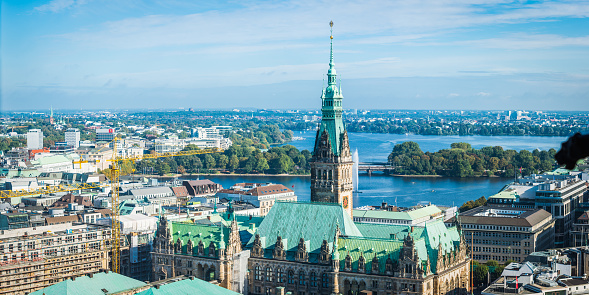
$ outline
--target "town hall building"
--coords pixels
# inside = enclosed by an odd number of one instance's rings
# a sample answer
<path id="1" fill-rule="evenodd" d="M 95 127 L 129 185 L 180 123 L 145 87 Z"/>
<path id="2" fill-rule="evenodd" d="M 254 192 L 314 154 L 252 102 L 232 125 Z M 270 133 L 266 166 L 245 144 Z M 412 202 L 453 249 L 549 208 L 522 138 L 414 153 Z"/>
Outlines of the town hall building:
<path id="1" fill-rule="evenodd" d="M 469 267 L 470 259 L 459 225 L 447 226 L 440 220 L 427 221 L 421 226 L 363 223 L 353 223 L 352 162 L 347 134 L 342 118 L 342 94 L 336 83 L 336 74 L 333 59 L 333 37 L 331 36 L 331 47 L 327 86 L 322 95 L 322 121 L 317 133 L 311 166 L 311 202 L 276 202 L 265 217 L 236 216 L 232 213 L 214 214 L 205 220 L 190 220 L 170 222 L 161 217 L 152 252 L 153 278 L 158 280 L 180 275 L 196 276 L 201 279 L 218 282 L 221 286 L 245 294 L 290 294 L 303 295 L 336 294 L 354 295 L 366 290 L 375 295 L 418 294 L 438 295 L 453 294 L 467 294 L 471 292 Z"/>

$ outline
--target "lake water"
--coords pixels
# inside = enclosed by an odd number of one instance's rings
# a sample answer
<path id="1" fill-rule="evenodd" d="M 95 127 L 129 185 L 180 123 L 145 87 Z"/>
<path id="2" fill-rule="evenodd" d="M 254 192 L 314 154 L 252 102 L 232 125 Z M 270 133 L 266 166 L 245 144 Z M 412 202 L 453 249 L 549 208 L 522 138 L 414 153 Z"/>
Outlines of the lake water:
<path id="1" fill-rule="evenodd" d="M 559 149 L 561 143 L 567 139 L 566 137 L 543 137 L 521 136 L 435 136 L 413 135 L 385 134 L 361 133 L 349 133 L 349 140 L 352 151 L 358 149 L 360 162 L 386 162 L 388 156 L 395 145 L 407 141 L 413 141 L 418 143 L 422 151 L 427 152 L 435 152 L 439 150 L 450 148 L 451 143 L 460 142 L 466 142 L 471 144 L 473 148 L 481 148 L 487 146 L 501 146 L 505 149 L 524 150 L 549 150 L 550 148 Z M 304 139 L 287 143 L 296 147 L 300 150 L 306 149 L 312 151 L 315 138 L 315 132 L 309 131 L 295 131 L 293 135 Z"/>
<path id="2" fill-rule="evenodd" d="M 498 192 L 511 179 L 499 178 L 472 178 L 468 179 L 452 178 L 432 178 L 394 177 L 374 174 L 370 176 L 360 173 L 359 180 L 359 193 L 354 193 L 354 207 L 369 205 L 378 205 L 383 201 L 400 206 L 412 206 L 421 201 L 427 201 L 437 205 L 460 205 L 469 200 L 476 199 L 482 196 L 488 197 Z M 310 201 L 310 176 L 268 176 L 246 175 L 220 175 L 205 177 L 212 181 L 220 184 L 227 189 L 236 183 L 245 182 L 262 183 L 269 182 L 282 184 L 294 190 L 300 201 Z"/>
<path id="3" fill-rule="evenodd" d="M 354 194 L 354 207 L 369 205 L 379 205 L 382 201 L 400 206 L 412 206 L 423 200 L 438 205 L 455 205 L 459 206 L 467 201 L 496 194 L 502 187 L 511 181 L 511 179 L 499 178 L 431 178 L 409 177 L 395 177 L 376 174 L 369 176 L 365 174 L 359 174 L 359 193 Z M 552 148 L 559 149 L 561 142 L 566 141 L 565 137 L 494 136 L 433 136 L 357 133 L 349 133 L 351 150 L 358 148 L 360 162 L 385 162 L 394 145 L 406 141 L 414 141 L 418 143 L 423 151 L 435 152 L 441 149 L 449 148 L 451 143 L 458 142 L 468 142 L 475 148 L 480 148 L 486 146 L 501 146 L 505 149 L 526 150 L 540 149 L 545 150 Z M 270 182 L 282 184 L 294 190 L 300 201 L 310 201 L 310 176 L 258 176 L 236 175 L 220 175 L 206 178 L 227 188 L 238 182 Z M 303 140 L 289 142 L 300 150 L 305 149 L 312 150 L 316 133 L 310 131 L 304 132 L 294 132 L 294 136 L 303 137 Z"/>

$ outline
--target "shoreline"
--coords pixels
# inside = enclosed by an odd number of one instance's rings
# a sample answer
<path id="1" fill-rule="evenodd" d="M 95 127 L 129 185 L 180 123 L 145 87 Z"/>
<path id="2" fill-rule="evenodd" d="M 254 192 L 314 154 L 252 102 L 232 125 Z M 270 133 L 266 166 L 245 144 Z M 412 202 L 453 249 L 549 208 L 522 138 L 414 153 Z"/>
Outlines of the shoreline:
<path id="1" fill-rule="evenodd" d="M 159 175 L 135 175 L 135 177 L 163 178 L 179 178 L 202 177 L 300 177 L 310 177 L 310 174 L 303 175 L 291 174 L 228 174 L 223 174 L 221 173 L 217 174 L 198 173 L 194 174 L 178 174 L 161 176 Z M 387 175 L 383 174 L 370 175 L 373 176 L 386 176 L 404 178 L 440 178 L 465 179 L 488 178 L 503 178 L 495 175 L 491 176 L 483 176 L 461 177 L 455 177 L 439 175 L 411 175 L 391 174 Z"/>

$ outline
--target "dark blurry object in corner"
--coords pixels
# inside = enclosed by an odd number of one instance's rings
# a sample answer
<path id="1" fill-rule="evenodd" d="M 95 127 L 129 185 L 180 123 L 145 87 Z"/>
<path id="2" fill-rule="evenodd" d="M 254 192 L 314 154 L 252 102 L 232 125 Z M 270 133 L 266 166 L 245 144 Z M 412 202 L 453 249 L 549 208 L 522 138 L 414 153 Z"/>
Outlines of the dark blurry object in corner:
<path id="1" fill-rule="evenodd" d="M 574 168 L 578 160 L 582 159 L 589 156 L 589 134 L 582 135 L 581 133 L 577 133 L 572 136 L 566 141 L 562 143 L 561 148 L 555 155 L 555 158 L 559 165 L 565 165 L 565 169 L 571 170 Z"/>

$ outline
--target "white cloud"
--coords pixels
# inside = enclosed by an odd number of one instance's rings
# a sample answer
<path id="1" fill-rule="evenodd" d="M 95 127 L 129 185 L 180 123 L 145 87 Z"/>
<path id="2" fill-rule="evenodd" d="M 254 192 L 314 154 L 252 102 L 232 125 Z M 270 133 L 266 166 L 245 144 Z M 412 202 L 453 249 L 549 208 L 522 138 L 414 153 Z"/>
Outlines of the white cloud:
<path id="1" fill-rule="evenodd" d="M 86 43 L 90 46 L 98 46 L 112 48 L 146 48 L 162 46 L 228 44 L 239 44 L 243 46 L 271 45 L 277 42 L 289 40 L 290 42 L 328 36 L 328 30 L 325 11 L 329 11 L 335 23 L 334 30 L 335 42 L 349 43 L 382 44 L 414 41 L 434 36 L 449 29 L 459 29 L 491 24 L 508 23 L 520 23 L 550 20 L 559 17 L 589 17 L 589 0 L 582 0 L 560 3 L 510 4 L 510 9 L 500 10 L 504 7 L 496 4 L 506 1 L 478 1 L 480 5 L 473 5 L 471 1 L 432 0 L 383 2 L 374 0 L 360 3 L 348 1 L 335 5 L 330 1 L 318 2 L 314 1 L 284 2 L 277 4 L 256 4 L 232 10 L 218 10 L 182 15 L 152 15 L 107 22 L 97 30 L 73 32 L 61 35 L 77 42 Z M 73 5 L 73 0 L 54 0 L 55 4 L 51 10 L 58 10 Z M 578 41 L 584 44 L 584 39 Z"/>
<path id="2" fill-rule="evenodd" d="M 457 93 L 451 93 L 447 95 L 449 96 L 447 97 L 458 97 L 461 95 Z"/>
<path id="3" fill-rule="evenodd" d="M 76 4 L 75 0 L 52 0 L 50 2 L 34 8 L 34 10 L 41 12 L 51 12 L 56 13 L 68 8 Z"/>
<path id="4" fill-rule="evenodd" d="M 507 38 L 493 38 L 487 39 L 457 42 L 459 44 L 475 45 L 476 46 L 488 48 L 507 49 L 530 49 L 551 48 L 569 46 L 589 46 L 589 35 L 580 37 L 569 37 L 552 34 L 514 34 Z"/>
<path id="5" fill-rule="evenodd" d="M 475 95 L 480 96 L 490 96 L 491 94 L 492 93 L 483 92 L 479 92 Z"/>

